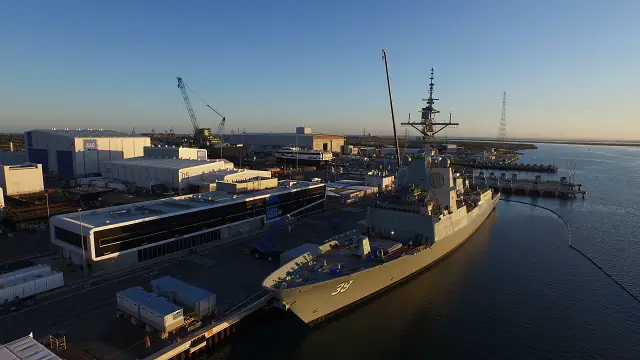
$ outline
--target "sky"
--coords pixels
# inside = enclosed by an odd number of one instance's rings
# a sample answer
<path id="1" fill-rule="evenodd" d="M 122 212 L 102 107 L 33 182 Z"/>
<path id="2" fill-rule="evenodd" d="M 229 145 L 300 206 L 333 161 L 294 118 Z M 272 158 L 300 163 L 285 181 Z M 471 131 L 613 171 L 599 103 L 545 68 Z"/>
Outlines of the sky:
<path id="1" fill-rule="evenodd" d="M 175 78 L 179 76 L 208 103 L 226 116 L 226 132 L 238 129 L 250 132 L 292 132 L 296 126 L 310 126 L 314 131 L 351 134 L 392 134 L 392 128 L 381 48 L 387 49 L 396 120 L 418 119 L 423 97 L 427 97 L 429 70 L 435 67 L 437 106 L 442 121 L 450 116 L 461 125 L 440 133 L 449 137 L 497 137 L 500 121 L 503 92 L 507 92 L 507 134 L 509 138 L 640 140 L 640 123 L 636 104 L 640 93 L 640 0 L 595 1 L 591 0 L 400 1 L 355 0 L 349 1 L 223 1 L 112 0 L 108 1 L 24 1 L 0 1 L 0 132 L 18 132 L 35 128 L 102 128 L 131 132 L 163 131 L 172 128 L 184 134 L 193 130 Z M 200 126 L 216 128 L 221 119 L 194 96 L 190 95 Z"/>

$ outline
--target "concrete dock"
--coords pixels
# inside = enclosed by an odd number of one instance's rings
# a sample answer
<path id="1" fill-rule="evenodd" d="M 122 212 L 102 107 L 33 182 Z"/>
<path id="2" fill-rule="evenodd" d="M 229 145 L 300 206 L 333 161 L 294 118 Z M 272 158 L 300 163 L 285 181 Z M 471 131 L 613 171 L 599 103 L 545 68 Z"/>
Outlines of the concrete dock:
<path id="1" fill-rule="evenodd" d="M 552 173 L 556 173 L 559 169 L 553 165 L 523 164 L 519 163 L 507 162 L 475 162 L 459 161 L 453 160 L 452 164 L 457 166 L 469 168 L 484 169 L 506 170 L 515 171 L 533 172 Z"/>
<path id="2" fill-rule="evenodd" d="M 71 359 L 119 359 L 168 358 L 203 350 L 233 333 L 235 325 L 249 314 L 265 306 L 268 298 L 261 288 L 261 281 L 279 265 L 250 257 L 249 250 L 252 242 L 262 239 L 263 234 L 259 233 L 231 240 L 182 258 L 168 258 L 148 266 L 134 268 L 115 274 L 106 274 L 50 294 L 45 293 L 38 297 L 38 304 L 16 312 L 3 312 L 0 316 L 0 323 L 12 325 L 0 328 L 0 341 L 5 343 L 22 337 L 32 332 L 37 340 L 47 340 L 50 334 L 59 333 L 66 335 L 67 350 L 60 353 L 61 357 Z M 166 339 L 146 332 L 143 326 L 136 326 L 125 320 L 116 318 L 116 292 L 132 286 L 149 286 L 150 280 L 165 275 L 171 276 L 216 293 L 218 306 L 218 318 L 213 322 L 203 322 L 199 328 L 179 333 Z M 299 220 L 301 226 L 296 225 L 292 233 L 280 233 L 278 242 L 284 248 L 290 248 L 306 242 L 322 243 L 325 239 L 353 228 L 357 222 L 365 218 L 365 203 L 358 203 L 346 208 L 340 205 L 336 208 Z M 341 218 L 341 225 L 337 228 L 330 226 L 333 218 Z M 150 347 L 145 346 L 145 335 L 150 336 Z"/>
<path id="3" fill-rule="evenodd" d="M 476 175 L 469 175 L 468 179 L 471 185 L 477 187 L 488 187 L 506 194 L 523 194 L 531 196 L 541 196 L 558 197 L 564 199 L 571 199 L 580 196 L 584 198 L 587 192 L 582 189 L 582 184 L 575 184 L 568 181 L 566 177 L 561 177 L 559 181 L 549 180 L 542 180 L 540 174 L 533 179 L 519 179 L 515 173 L 511 177 L 507 177 L 506 173 L 502 173 L 499 177 L 492 172 L 486 177 L 482 171 Z"/>

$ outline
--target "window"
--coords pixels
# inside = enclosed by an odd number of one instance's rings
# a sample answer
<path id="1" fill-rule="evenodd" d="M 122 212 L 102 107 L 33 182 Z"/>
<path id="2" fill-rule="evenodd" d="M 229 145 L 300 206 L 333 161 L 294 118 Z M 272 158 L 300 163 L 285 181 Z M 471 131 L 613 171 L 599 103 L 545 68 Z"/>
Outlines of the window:
<path id="1" fill-rule="evenodd" d="M 82 249 L 82 245 L 80 242 L 80 234 L 56 226 L 54 229 L 56 239 L 77 247 Z M 83 236 L 84 244 L 85 249 L 87 249 L 87 240 L 86 236 Z"/>

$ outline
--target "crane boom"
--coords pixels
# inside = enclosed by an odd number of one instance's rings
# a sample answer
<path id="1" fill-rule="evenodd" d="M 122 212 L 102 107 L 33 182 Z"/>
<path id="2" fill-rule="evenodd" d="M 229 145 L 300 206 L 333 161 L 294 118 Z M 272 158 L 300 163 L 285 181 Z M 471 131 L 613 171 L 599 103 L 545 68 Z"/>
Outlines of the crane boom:
<path id="1" fill-rule="evenodd" d="M 180 89 L 186 107 L 194 129 L 194 132 L 198 130 L 200 127 L 198 123 L 193 109 L 184 83 L 182 78 L 181 77 L 177 77 L 178 84 L 178 88 Z"/>

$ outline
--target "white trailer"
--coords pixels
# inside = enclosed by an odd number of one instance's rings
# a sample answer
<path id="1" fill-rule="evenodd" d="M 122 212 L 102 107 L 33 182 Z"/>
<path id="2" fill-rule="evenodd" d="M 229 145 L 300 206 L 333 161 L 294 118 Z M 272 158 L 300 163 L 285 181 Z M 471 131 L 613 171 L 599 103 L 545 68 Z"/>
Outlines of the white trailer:
<path id="1" fill-rule="evenodd" d="M 178 306 L 155 294 L 147 292 L 141 287 L 137 286 L 123 290 L 116 294 L 117 300 L 117 306 L 119 310 L 144 323 L 148 326 L 157 330 L 164 334 L 170 333 L 179 328 L 184 324 L 183 309 Z"/>
<path id="2" fill-rule="evenodd" d="M 168 276 L 165 276 L 151 281 L 152 289 L 160 295 L 166 297 L 170 300 L 182 305 L 191 308 L 199 316 L 206 316 L 211 314 L 215 311 L 216 305 L 216 295 L 206 290 L 202 289 Z"/>
<path id="3" fill-rule="evenodd" d="M 65 281 L 61 272 L 52 271 L 48 265 L 37 265 L 6 274 L 0 275 L 0 302 L 8 302 L 34 295 L 63 286 Z"/>

